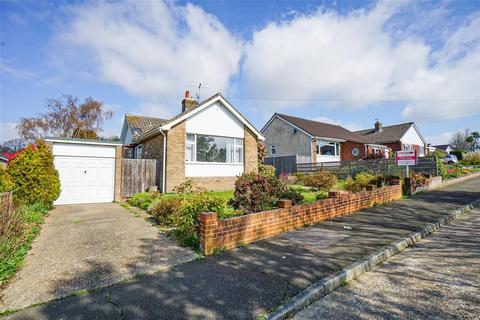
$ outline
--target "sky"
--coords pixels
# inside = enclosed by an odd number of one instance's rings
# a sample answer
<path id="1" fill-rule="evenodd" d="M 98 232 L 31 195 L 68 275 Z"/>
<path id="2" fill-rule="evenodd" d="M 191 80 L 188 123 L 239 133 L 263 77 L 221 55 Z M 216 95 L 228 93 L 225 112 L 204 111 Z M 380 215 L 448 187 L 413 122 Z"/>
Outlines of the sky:
<path id="1" fill-rule="evenodd" d="M 17 137 L 15 126 L 21 117 L 32 117 L 45 110 L 47 99 L 69 94 L 81 98 L 91 97 L 103 102 L 106 109 L 114 111 L 114 117 L 105 123 L 103 136 L 119 135 L 125 112 L 167 118 L 179 113 L 183 94 L 187 89 L 202 100 L 217 92 L 221 93 L 259 129 L 277 112 L 340 125 L 353 131 L 373 127 L 376 118 L 385 125 L 414 121 L 428 142 L 435 144 L 447 143 L 451 134 L 459 130 L 480 131 L 480 0 L 434 1 L 391 0 L 387 1 L 254 1 L 166 1 L 10 1 L 0 0 L 0 142 Z M 199 82 L 203 88 L 198 92 Z"/>

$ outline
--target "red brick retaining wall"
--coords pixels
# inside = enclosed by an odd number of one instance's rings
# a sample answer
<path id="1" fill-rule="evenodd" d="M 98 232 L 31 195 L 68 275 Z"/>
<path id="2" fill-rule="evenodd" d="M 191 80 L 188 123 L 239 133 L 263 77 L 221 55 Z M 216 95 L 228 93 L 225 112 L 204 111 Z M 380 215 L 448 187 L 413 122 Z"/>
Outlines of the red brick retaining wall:
<path id="1" fill-rule="evenodd" d="M 278 204 L 280 208 L 273 210 L 250 214 L 218 221 L 217 213 L 211 212 L 200 214 L 200 248 L 206 254 L 212 254 L 215 249 L 230 249 L 238 246 L 274 236 L 278 234 L 339 216 L 346 215 L 377 204 L 382 204 L 402 198 L 402 190 L 399 180 L 396 185 L 377 189 L 371 185 L 368 191 L 352 194 L 337 192 L 329 192 L 329 199 L 317 201 L 309 204 L 291 206 L 291 200 L 280 200 Z"/>

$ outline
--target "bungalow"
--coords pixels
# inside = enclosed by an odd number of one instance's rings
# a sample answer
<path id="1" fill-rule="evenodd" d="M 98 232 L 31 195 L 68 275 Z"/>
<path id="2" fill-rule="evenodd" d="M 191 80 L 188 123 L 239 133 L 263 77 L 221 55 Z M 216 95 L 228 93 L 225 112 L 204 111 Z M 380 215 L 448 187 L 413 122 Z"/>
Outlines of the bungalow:
<path id="1" fill-rule="evenodd" d="M 376 121 L 374 128 L 357 131 L 355 133 L 362 136 L 370 143 L 375 143 L 385 145 L 392 149 L 394 151 L 405 151 L 416 150 L 418 155 L 422 157 L 429 153 L 428 152 L 427 144 L 414 122 L 410 122 L 406 123 L 388 126 L 383 126 L 381 122 Z"/>
<path id="2" fill-rule="evenodd" d="M 446 144 L 442 145 L 438 145 L 434 146 L 435 148 L 443 151 L 447 153 L 447 154 L 451 154 L 449 153 L 454 150 L 452 148 L 450 144 Z"/>
<path id="3" fill-rule="evenodd" d="M 265 138 L 265 143 L 269 157 L 297 155 L 300 159 L 300 162 L 331 162 L 345 160 L 357 160 L 372 157 L 371 158 L 388 156 L 389 149 L 384 145 L 374 143 L 370 143 L 367 139 L 340 126 L 291 116 L 277 113 L 275 113 L 265 125 L 261 131 Z"/>
<path id="4" fill-rule="evenodd" d="M 208 189 L 217 191 L 233 189 L 236 176 L 246 172 L 257 172 L 257 141 L 264 139 L 260 132 L 231 105 L 220 93 L 216 94 L 200 103 L 190 97 L 188 90 L 183 100 L 181 113 L 170 119 L 163 119 L 131 115 L 125 115 L 121 138 L 125 146 L 123 156 L 141 159 L 159 159 L 161 164 L 160 188 L 164 192 L 170 192 L 181 183 L 189 179 Z"/>

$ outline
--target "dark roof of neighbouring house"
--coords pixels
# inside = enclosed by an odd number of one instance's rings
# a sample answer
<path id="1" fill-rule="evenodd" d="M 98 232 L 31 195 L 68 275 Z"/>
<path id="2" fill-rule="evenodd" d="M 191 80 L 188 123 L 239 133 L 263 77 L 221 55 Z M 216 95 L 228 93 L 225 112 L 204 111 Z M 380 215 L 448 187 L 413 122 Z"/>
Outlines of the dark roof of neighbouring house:
<path id="1" fill-rule="evenodd" d="M 441 150 L 446 151 L 447 148 L 451 146 L 449 144 L 445 144 L 443 145 L 435 145 L 434 147 Z"/>
<path id="2" fill-rule="evenodd" d="M 388 143 L 400 141 L 403 136 L 408 129 L 415 123 L 409 122 L 395 125 L 387 126 L 383 126 L 380 132 L 375 131 L 375 128 L 365 129 L 366 130 L 355 131 L 355 133 L 364 136 L 369 142 L 374 143 Z"/>
<path id="3" fill-rule="evenodd" d="M 276 113 L 276 115 L 285 120 L 289 122 L 295 126 L 303 130 L 312 136 L 317 137 L 322 137 L 336 139 L 340 139 L 348 141 L 364 143 L 368 143 L 368 141 L 363 137 L 340 126 L 306 119 L 296 117 L 287 115 L 281 114 Z"/>

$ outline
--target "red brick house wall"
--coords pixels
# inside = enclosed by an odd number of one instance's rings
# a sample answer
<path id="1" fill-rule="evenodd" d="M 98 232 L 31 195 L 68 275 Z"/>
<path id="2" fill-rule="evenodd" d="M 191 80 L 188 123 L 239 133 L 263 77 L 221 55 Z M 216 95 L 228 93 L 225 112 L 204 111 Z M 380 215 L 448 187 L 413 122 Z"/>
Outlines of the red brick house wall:
<path id="1" fill-rule="evenodd" d="M 340 158 L 342 161 L 351 160 L 359 160 L 365 158 L 366 154 L 365 153 L 365 144 L 361 143 L 347 141 L 342 143 L 341 142 L 340 153 Z M 357 156 L 356 157 L 352 155 L 352 150 L 357 147 L 359 151 L 359 155 Z"/>
<path id="2" fill-rule="evenodd" d="M 206 254 L 212 254 L 215 249 L 230 249 L 238 246 L 274 236 L 284 232 L 302 227 L 339 216 L 346 215 L 362 209 L 370 207 L 376 204 L 382 204 L 402 198 L 402 188 L 399 180 L 396 185 L 377 189 L 371 185 L 371 191 L 366 191 L 354 194 L 342 194 L 338 192 L 330 192 L 330 199 L 322 200 L 308 204 L 292 206 L 290 200 L 279 200 L 279 209 L 250 214 L 218 221 L 216 212 L 202 213 L 199 218 L 200 248 Z"/>

